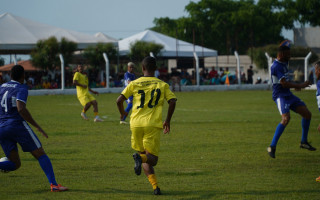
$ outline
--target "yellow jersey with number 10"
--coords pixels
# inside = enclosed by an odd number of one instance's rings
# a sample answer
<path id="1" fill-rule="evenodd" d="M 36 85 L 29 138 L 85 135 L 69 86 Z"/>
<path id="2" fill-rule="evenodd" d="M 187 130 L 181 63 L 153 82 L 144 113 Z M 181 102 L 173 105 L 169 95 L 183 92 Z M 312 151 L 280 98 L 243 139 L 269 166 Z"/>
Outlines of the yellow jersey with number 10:
<path id="1" fill-rule="evenodd" d="M 161 80 L 155 77 L 141 77 L 141 78 L 131 81 L 129 85 L 123 90 L 121 94 L 125 96 L 127 99 L 131 96 L 133 96 L 133 103 L 132 112 L 130 118 L 130 127 L 154 127 L 163 128 L 162 117 L 162 112 L 164 100 L 168 101 L 172 99 L 177 99 L 173 92 L 169 89 L 169 85 Z"/>

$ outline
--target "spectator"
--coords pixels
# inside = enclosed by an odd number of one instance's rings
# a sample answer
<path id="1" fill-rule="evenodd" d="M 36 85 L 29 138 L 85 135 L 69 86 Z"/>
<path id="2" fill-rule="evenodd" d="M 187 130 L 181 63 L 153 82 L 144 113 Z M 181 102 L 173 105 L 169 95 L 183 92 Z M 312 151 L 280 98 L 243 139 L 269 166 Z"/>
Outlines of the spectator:
<path id="1" fill-rule="evenodd" d="M 172 68 L 171 76 L 172 86 L 172 90 L 175 91 L 175 86 L 177 83 L 179 87 L 179 91 L 181 91 L 181 83 L 180 85 L 181 77 L 181 73 L 177 71 L 177 68 Z"/>
<path id="2" fill-rule="evenodd" d="M 160 75 L 160 79 L 166 82 L 168 81 L 168 72 L 167 68 L 163 65 L 162 64 L 159 70 Z"/>
<path id="3" fill-rule="evenodd" d="M 49 89 L 51 85 L 49 81 L 47 79 L 43 81 L 42 88 L 45 89 Z"/>
<path id="4" fill-rule="evenodd" d="M 214 69 L 216 68 L 212 67 L 211 72 L 210 70 L 209 75 L 210 79 L 211 79 L 215 77 L 217 76 L 215 75 L 219 73 Z"/>
<path id="5" fill-rule="evenodd" d="M 224 71 L 223 68 L 220 68 L 218 74 L 221 79 L 224 75 Z"/>
<path id="6" fill-rule="evenodd" d="M 214 75 L 216 76 L 211 79 L 211 84 L 214 85 L 220 85 L 221 84 L 220 81 L 221 81 L 219 76 L 218 73 Z"/>
<path id="7" fill-rule="evenodd" d="M 254 73 L 252 69 L 253 68 L 251 64 L 249 68 L 247 71 L 247 80 L 248 78 L 247 83 L 249 84 L 253 84 L 253 75 Z"/>

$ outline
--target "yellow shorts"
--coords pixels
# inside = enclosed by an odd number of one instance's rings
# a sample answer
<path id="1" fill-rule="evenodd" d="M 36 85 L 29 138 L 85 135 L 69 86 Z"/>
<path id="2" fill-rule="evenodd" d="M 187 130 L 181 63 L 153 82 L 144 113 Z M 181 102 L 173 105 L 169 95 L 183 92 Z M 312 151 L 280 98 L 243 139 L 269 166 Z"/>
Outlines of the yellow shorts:
<path id="1" fill-rule="evenodd" d="M 79 97 L 78 98 L 82 106 L 84 106 L 88 103 L 92 101 L 97 100 L 90 94 L 89 94 Z"/>
<path id="2" fill-rule="evenodd" d="M 162 133 L 162 129 L 161 128 L 151 127 L 132 127 L 131 130 L 132 133 L 131 138 L 131 145 L 133 149 L 137 151 L 142 152 L 146 150 L 150 153 L 156 156 L 158 156 L 160 145 L 160 134 Z"/>

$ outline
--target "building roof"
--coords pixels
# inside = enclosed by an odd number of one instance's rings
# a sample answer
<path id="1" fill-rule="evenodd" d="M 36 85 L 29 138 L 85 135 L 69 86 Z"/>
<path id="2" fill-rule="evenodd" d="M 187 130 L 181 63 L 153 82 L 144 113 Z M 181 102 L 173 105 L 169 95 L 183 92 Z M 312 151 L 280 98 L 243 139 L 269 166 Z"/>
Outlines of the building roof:
<path id="1" fill-rule="evenodd" d="M 193 57 L 194 48 L 198 56 L 201 57 L 217 56 L 217 51 L 193 44 L 164 35 L 151 30 L 147 30 L 142 32 L 141 32 L 132 36 L 123 39 L 119 41 L 119 47 L 120 55 L 125 55 L 129 53 L 130 51 L 130 45 L 135 42 L 138 41 L 152 42 L 163 45 L 165 47 L 164 48 L 161 52 L 161 56 L 164 57 Z"/>
<path id="2" fill-rule="evenodd" d="M 21 60 L 23 61 L 18 61 L 17 64 L 23 66 L 25 71 L 41 71 L 42 69 L 34 67 L 31 62 L 30 60 Z M 11 63 L 13 64 L 3 65 L 5 66 L 0 66 L 0 72 L 7 71 L 11 71 L 12 67 L 16 64 Z"/>
<path id="3" fill-rule="evenodd" d="M 109 38 L 103 37 L 96 37 L 92 35 L 82 33 L 70 30 L 60 28 L 44 24 L 27 19 L 7 13 L 5 13 L 0 15 L 0 53 L 29 53 L 35 46 L 38 41 L 47 39 L 52 36 L 56 37 L 59 41 L 63 38 L 78 44 L 78 49 L 83 49 L 91 45 L 94 45 L 100 42 L 105 43 L 113 43 L 117 46 L 117 40 Z"/>

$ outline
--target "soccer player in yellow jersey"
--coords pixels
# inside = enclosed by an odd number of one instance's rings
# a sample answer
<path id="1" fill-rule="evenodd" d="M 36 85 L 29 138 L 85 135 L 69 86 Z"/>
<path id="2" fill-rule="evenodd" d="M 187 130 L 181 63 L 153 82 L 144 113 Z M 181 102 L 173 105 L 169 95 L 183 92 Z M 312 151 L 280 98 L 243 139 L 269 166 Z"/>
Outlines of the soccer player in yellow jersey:
<path id="1" fill-rule="evenodd" d="M 89 91 L 95 94 L 100 94 L 88 87 L 88 78 L 86 74 L 84 74 L 83 68 L 82 64 L 77 66 L 77 71 L 74 75 L 73 80 L 74 85 L 76 85 L 77 92 L 77 96 L 82 106 L 84 106 L 84 107 L 81 113 L 81 117 L 86 120 L 89 120 L 87 116 L 86 117 L 86 112 L 93 104 L 95 119 L 94 117 L 94 122 L 100 122 L 104 121 L 98 116 L 98 104 L 96 100 L 89 92 Z"/>
<path id="2" fill-rule="evenodd" d="M 131 147 L 138 152 L 133 154 L 135 165 L 134 170 L 137 175 L 141 175 L 141 166 L 143 167 L 145 175 L 147 176 L 149 181 L 153 187 L 154 194 L 160 196 L 161 192 L 156 179 L 154 167 L 157 163 L 160 143 L 160 135 L 163 128 L 163 133 L 166 134 L 170 132 L 170 121 L 175 109 L 176 101 L 176 97 L 170 89 L 168 84 L 153 76 L 157 67 L 155 58 L 151 57 L 146 57 L 142 62 L 142 69 L 144 76 L 130 82 L 130 84 L 124 89 L 119 97 L 118 96 L 117 103 L 118 109 L 121 115 L 120 119 L 129 114 L 124 111 L 123 102 L 133 95 L 133 103 L 132 112 L 130 118 L 130 128 L 132 133 L 131 140 Z M 162 124 L 162 114 L 163 104 L 166 99 L 169 105 L 166 120 Z"/>

